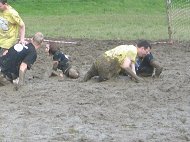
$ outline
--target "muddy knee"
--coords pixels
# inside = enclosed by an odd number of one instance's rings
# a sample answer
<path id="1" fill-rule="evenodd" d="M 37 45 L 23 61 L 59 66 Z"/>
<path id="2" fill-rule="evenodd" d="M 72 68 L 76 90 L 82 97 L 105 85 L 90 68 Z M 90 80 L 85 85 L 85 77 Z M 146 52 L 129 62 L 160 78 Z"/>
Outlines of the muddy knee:
<path id="1" fill-rule="evenodd" d="M 69 71 L 69 77 L 70 77 L 74 79 L 78 78 L 79 76 L 79 72 L 76 70 L 72 68 L 70 68 Z"/>

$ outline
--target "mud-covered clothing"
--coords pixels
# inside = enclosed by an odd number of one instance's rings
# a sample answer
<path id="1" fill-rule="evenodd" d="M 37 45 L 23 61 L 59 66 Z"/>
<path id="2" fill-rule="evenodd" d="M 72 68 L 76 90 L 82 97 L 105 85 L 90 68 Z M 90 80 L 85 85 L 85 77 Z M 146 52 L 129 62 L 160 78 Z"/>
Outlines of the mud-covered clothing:
<path id="1" fill-rule="evenodd" d="M 119 64 L 122 65 L 126 57 L 130 59 L 134 64 L 136 59 L 137 53 L 137 47 L 136 47 L 133 45 L 121 45 L 119 46 L 118 46 L 110 50 L 105 52 L 105 55 L 113 59 L 117 59 Z"/>
<path id="2" fill-rule="evenodd" d="M 150 65 L 150 63 L 153 59 L 153 55 L 150 53 L 151 54 L 147 54 L 144 58 L 137 58 L 135 66 L 136 71 L 137 75 L 141 74 L 145 74 L 144 73 L 148 75 L 152 75 L 154 70 L 154 67 Z"/>
<path id="3" fill-rule="evenodd" d="M 16 45 L 18 34 L 19 36 L 19 30 L 20 26 L 23 26 L 24 24 L 23 20 L 22 20 L 17 11 L 10 6 L 8 6 L 8 9 L 4 11 L 0 11 L 0 47 L 3 48 L 8 49 L 14 45 L 15 43 Z"/>
<path id="4" fill-rule="evenodd" d="M 88 81 L 91 77 L 95 76 L 99 76 L 100 80 L 100 81 L 107 80 L 114 77 L 118 76 L 122 68 L 121 67 L 125 59 L 125 58 L 129 58 L 131 61 L 135 63 L 136 58 L 137 54 L 137 49 L 135 46 L 131 45 L 122 45 L 115 48 L 105 52 L 103 55 L 99 56 L 93 64 L 90 69 L 87 73 L 84 80 Z"/>
<path id="5" fill-rule="evenodd" d="M 37 53 L 33 44 L 31 43 L 28 44 L 24 46 L 20 44 L 17 44 L 9 49 L 7 54 L 1 57 L 0 58 L 0 64 L 1 72 L 7 77 L 11 80 L 13 80 L 19 77 L 19 72 L 20 64 L 23 62 L 27 64 L 27 69 L 30 69 L 33 64 L 36 60 L 37 56 Z"/>
<path id="6" fill-rule="evenodd" d="M 90 73 L 94 75 L 92 76 L 99 76 L 101 80 L 106 80 L 117 76 L 119 73 L 121 69 L 120 65 L 117 59 L 115 59 L 117 58 L 113 59 L 109 57 L 107 57 L 104 55 L 100 56 L 99 56 L 93 64 L 89 72 L 92 72 Z"/>
<path id="7" fill-rule="evenodd" d="M 71 67 L 70 62 L 69 64 L 69 60 L 65 55 L 65 54 L 60 51 L 59 51 L 55 52 L 55 54 L 53 56 L 53 61 L 58 61 L 58 67 L 57 68 L 61 70 L 62 70 L 63 73 L 68 76 L 68 72 Z"/>

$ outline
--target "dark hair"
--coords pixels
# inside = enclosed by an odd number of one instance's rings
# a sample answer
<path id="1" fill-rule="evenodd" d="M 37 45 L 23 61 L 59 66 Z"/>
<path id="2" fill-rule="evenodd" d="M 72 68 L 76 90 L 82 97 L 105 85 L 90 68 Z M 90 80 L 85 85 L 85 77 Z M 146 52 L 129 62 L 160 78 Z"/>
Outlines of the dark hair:
<path id="1" fill-rule="evenodd" d="M 48 43 L 50 44 L 49 47 L 49 54 L 54 55 L 57 51 L 61 51 L 59 50 L 61 49 L 52 43 Z"/>
<path id="2" fill-rule="evenodd" d="M 0 3 L 4 4 L 7 3 L 7 0 L 0 0 Z"/>
<path id="3" fill-rule="evenodd" d="M 137 44 L 137 46 L 138 48 L 143 47 L 146 49 L 149 47 L 150 47 L 150 50 L 152 48 L 149 42 L 145 40 L 139 40 Z"/>

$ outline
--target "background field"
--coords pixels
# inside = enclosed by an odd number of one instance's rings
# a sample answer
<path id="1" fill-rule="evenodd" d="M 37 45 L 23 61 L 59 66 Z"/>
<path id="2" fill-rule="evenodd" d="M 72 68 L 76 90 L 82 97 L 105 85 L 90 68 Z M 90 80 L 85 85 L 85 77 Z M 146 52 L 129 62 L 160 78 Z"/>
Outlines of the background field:
<path id="1" fill-rule="evenodd" d="M 60 37 L 71 38 L 80 38 L 103 39 L 123 39 L 128 40 L 145 38 L 151 40 L 168 39 L 167 28 L 167 20 L 164 0 L 109 0 L 45 0 L 13 0 L 9 3 L 19 12 L 26 24 L 26 31 L 27 36 L 31 36 L 34 32 L 39 31 L 43 32 L 47 37 L 51 37 L 56 38 Z"/>

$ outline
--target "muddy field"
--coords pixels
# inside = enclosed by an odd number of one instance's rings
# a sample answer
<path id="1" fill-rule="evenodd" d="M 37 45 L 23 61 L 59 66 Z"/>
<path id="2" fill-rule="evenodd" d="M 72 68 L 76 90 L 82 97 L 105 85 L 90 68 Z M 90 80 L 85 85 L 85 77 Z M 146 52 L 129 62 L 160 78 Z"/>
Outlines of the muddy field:
<path id="1" fill-rule="evenodd" d="M 78 68 L 81 74 L 80 79 L 74 80 L 64 77 L 63 79 L 56 77 L 48 78 L 47 73 L 48 68 L 51 68 L 51 58 L 46 55 L 43 48 L 38 50 L 38 59 L 31 70 L 26 73 L 26 85 L 22 87 L 19 91 L 13 91 L 13 85 L 0 87 L 0 142 L 183 142 L 190 141 L 190 62 L 190 49 L 189 44 L 176 44 L 172 45 L 164 44 L 154 44 L 152 51 L 155 57 L 164 67 L 163 73 L 159 79 L 145 78 L 146 82 L 142 83 L 135 83 L 125 76 L 120 76 L 116 80 L 112 80 L 100 83 L 95 78 L 87 82 L 81 82 L 84 75 L 96 57 L 107 50 L 121 44 L 134 44 L 134 41 L 105 41 L 83 40 L 72 40 L 77 42 L 77 44 L 57 44 L 61 50 L 72 57 L 72 64 Z"/>

